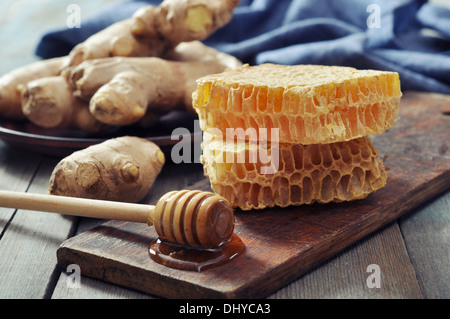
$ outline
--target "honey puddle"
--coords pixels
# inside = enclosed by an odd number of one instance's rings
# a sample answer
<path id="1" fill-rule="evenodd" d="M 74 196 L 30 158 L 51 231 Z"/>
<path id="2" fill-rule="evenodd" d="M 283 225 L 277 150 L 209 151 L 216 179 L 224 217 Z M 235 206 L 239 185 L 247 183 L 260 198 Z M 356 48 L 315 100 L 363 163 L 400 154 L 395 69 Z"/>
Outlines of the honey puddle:
<path id="1" fill-rule="evenodd" d="M 184 270 L 188 270 L 200 272 L 206 269 L 221 265 L 235 258 L 241 254 L 245 247 L 241 239 L 236 234 L 232 234 L 230 240 L 224 243 L 219 247 L 211 249 L 202 249 L 183 246 L 163 241 L 159 238 L 150 244 L 149 249 L 150 258 L 156 262 L 169 267 Z"/>

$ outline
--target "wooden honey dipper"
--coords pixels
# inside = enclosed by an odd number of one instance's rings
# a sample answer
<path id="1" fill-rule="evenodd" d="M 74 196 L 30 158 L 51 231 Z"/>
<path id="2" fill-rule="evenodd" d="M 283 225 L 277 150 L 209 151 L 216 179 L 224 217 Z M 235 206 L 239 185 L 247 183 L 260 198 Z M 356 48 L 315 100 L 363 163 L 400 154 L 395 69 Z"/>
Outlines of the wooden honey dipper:
<path id="1" fill-rule="evenodd" d="M 118 202 L 51 195 L 35 194 L 6 191 L 0 191 L 0 206 L 12 208 L 57 213 L 68 215 L 146 223 L 150 226 L 154 226 L 161 239 L 172 243 L 199 248 L 215 248 L 228 241 L 233 233 L 234 225 L 234 215 L 233 210 L 227 201 L 222 197 L 209 192 L 181 190 L 168 192 L 159 199 L 155 206 L 151 205 Z"/>

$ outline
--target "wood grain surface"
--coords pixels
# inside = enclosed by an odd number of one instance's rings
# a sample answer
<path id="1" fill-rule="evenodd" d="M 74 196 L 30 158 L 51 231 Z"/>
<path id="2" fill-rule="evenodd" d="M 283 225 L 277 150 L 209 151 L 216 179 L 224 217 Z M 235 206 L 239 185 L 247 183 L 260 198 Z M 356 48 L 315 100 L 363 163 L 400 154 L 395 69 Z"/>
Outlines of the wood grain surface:
<path id="1" fill-rule="evenodd" d="M 398 124 L 391 130 L 374 138 L 374 144 L 382 155 L 389 174 L 387 186 L 363 200 L 346 203 L 268 209 L 249 213 L 236 212 L 236 234 L 244 241 L 246 248 L 243 254 L 230 263 L 198 273 L 172 269 L 158 264 L 149 259 L 147 249 L 149 243 L 157 237 L 154 230 L 140 224 L 121 222 L 108 222 L 65 241 L 58 250 L 58 263 L 63 267 L 73 263 L 78 264 L 84 275 L 159 296 L 173 298 L 243 298 L 266 297 L 341 251 L 447 189 L 450 185 L 450 133 L 449 98 L 438 94 L 409 93 L 402 99 Z M 209 189 L 208 181 L 203 180 L 192 187 L 199 189 Z"/>

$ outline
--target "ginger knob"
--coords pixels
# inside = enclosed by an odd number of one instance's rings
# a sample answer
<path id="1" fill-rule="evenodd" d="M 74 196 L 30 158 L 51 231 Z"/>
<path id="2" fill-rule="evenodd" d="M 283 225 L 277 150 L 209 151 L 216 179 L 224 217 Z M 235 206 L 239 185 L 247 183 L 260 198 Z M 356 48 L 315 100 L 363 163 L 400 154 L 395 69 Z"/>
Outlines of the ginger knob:
<path id="1" fill-rule="evenodd" d="M 55 195 L 130 202 L 138 202 L 147 195 L 165 162 L 164 154 L 157 145 L 150 141 L 137 137 L 125 136 L 108 140 L 104 142 L 73 153 L 59 162 L 55 168 L 50 179 L 49 188 L 49 193 Z"/>

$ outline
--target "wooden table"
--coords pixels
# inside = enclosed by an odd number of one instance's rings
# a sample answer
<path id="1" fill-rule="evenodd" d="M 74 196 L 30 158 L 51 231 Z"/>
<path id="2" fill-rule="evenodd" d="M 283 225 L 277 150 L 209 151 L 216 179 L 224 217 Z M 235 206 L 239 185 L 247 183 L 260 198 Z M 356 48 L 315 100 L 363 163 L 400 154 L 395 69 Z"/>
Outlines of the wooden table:
<path id="1" fill-rule="evenodd" d="M 273 294 L 268 298 L 450 298 L 450 263 L 449 256 L 450 222 L 450 192 L 447 192 L 353 245 L 292 283 Z M 0 208 L 0 298 L 150 298 L 154 297 L 96 280 L 82 277 L 79 289 L 70 285 L 70 274 L 57 265 L 56 252 L 60 244 L 66 239 L 104 222 L 100 220 L 63 216 L 55 214 Z M 60 159 L 42 155 L 11 146 L 0 140 L 0 189 L 37 193 L 46 193 L 51 171 Z M 25 34 L 28 30 L 30 38 L 40 36 L 32 30 L 42 31 L 49 11 L 45 6 L 39 8 L 31 1 L 4 1 L 0 16 L 0 43 L 6 39 L 13 43 L 2 53 L 3 62 L 11 56 L 12 63 L 0 65 L 0 74 L 34 59 L 32 53 L 35 43 L 28 38 L 8 37 L 5 32 L 17 30 L 21 20 L 27 19 Z M 147 200 L 156 199 L 167 191 L 189 186 L 203 178 L 203 172 L 200 164 L 169 164 L 164 168 Z M 52 6 L 52 17 L 60 15 L 62 22 L 67 14 L 65 10 L 70 1 L 45 1 Z M 381 288 L 370 288 L 367 282 L 371 272 L 368 266 L 379 265 Z M 97 9 L 109 2 L 103 1 L 90 1 L 89 10 Z M 34 19 L 23 12 L 33 13 Z M 16 44 L 22 49 L 13 49 Z M 83 10 L 83 1 L 79 1 Z"/>
<path id="2" fill-rule="evenodd" d="M 450 191 L 369 236 L 274 294 L 269 298 L 446 298 L 450 297 L 449 284 L 449 231 Z M 57 266 L 56 251 L 64 240 L 103 222 L 99 220 L 0 208 L 0 298 L 153 298 L 147 295 L 92 279 L 81 277 L 81 288 L 72 288 L 68 283 L 71 272 L 67 273 Z M 41 155 L 13 147 L 0 142 L 0 185 L 1 189 L 35 193 L 46 193 L 50 174 L 59 159 Z M 156 199 L 166 191 L 189 186 L 203 177 L 201 164 L 171 164 L 166 167 L 158 178 L 149 200 Z M 371 273 L 366 270 L 371 263 L 380 266 L 381 280 L 381 288 L 368 288 L 367 280 Z"/>

